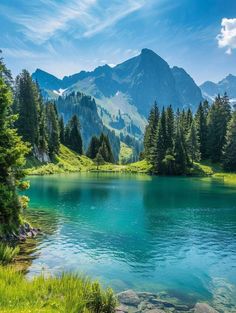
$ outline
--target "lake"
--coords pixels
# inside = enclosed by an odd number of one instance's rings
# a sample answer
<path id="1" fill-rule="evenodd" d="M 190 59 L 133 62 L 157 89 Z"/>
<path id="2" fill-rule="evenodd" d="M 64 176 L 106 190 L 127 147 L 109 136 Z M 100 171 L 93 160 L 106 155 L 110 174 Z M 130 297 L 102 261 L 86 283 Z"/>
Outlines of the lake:
<path id="1" fill-rule="evenodd" d="M 36 223 L 40 220 L 45 223 L 45 234 L 38 239 L 37 249 L 33 253 L 34 258 L 29 268 L 29 277 L 42 272 L 58 274 L 64 271 L 72 271 L 85 274 L 100 280 L 104 286 L 109 285 L 117 291 L 132 289 L 143 291 L 166 291 L 172 295 L 189 302 L 198 300 L 221 301 L 234 304 L 236 297 L 236 186 L 225 184 L 223 180 L 207 178 L 157 177 L 141 175 L 78 173 L 76 174 L 30 177 L 31 187 L 27 193 L 31 198 L 29 214 Z"/>

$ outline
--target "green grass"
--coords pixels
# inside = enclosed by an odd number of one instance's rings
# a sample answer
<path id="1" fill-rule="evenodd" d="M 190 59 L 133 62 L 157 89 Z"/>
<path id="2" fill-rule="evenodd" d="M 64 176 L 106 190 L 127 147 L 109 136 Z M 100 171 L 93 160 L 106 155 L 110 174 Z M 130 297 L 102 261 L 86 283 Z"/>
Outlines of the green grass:
<path id="1" fill-rule="evenodd" d="M 121 142 L 120 148 L 119 161 L 120 164 L 127 164 L 130 159 L 132 158 L 133 152 L 132 148 L 131 148 L 127 145 L 125 143 Z"/>
<path id="2" fill-rule="evenodd" d="M 4 265 L 8 264 L 13 261 L 13 260 L 15 257 L 19 252 L 19 247 L 11 247 L 2 243 L 0 243 L 0 265 Z"/>
<path id="3" fill-rule="evenodd" d="M 151 166 L 152 165 L 148 164 L 146 160 L 142 160 L 134 163 L 132 163 L 125 165 L 119 165 L 107 163 L 99 166 L 98 171 L 97 168 L 95 165 L 90 168 L 90 171 L 107 172 L 127 173 L 148 173 L 150 170 Z"/>
<path id="4" fill-rule="evenodd" d="M 200 163 L 194 163 L 194 166 L 191 172 L 192 175 L 199 176 L 210 176 L 216 179 L 219 179 L 224 180 L 225 183 L 230 184 L 236 184 L 236 173 L 230 173 L 224 172 L 223 168 L 222 167 L 219 163 L 212 163 L 209 161 L 203 161 Z"/>
<path id="5" fill-rule="evenodd" d="M 43 164 L 39 162 L 32 157 L 27 159 L 26 170 L 26 175 L 42 175 L 55 174 L 59 173 L 88 171 L 111 172 L 120 172 L 143 173 L 148 173 L 150 166 L 145 160 L 130 164 L 124 165 L 113 164 L 107 163 L 103 165 L 99 166 L 98 171 L 96 164 L 92 160 L 87 157 L 83 155 L 81 156 L 71 150 L 63 145 L 61 145 L 59 154 L 56 158 L 54 163 Z M 130 148 L 124 146 L 126 153 Z"/>
<path id="6" fill-rule="evenodd" d="M 19 252 L 19 247 L 10 247 L 4 244 L 0 243 L 0 313 L 28 313 L 32 312 L 43 313 L 51 313 L 55 312 L 68 313 L 113 313 L 116 305 L 116 299 L 111 289 L 102 290 L 98 282 L 93 282 L 86 278 L 73 274 L 63 274 L 59 277 L 49 277 L 45 278 L 44 276 L 37 277 L 32 280 L 28 280 L 21 271 L 17 270 L 17 263 L 13 265 L 15 268 L 8 266 L 3 266 L 13 261 L 16 256 Z"/>
<path id="7" fill-rule="evenodd" d="M 60 173 L 73 172 L 90 172 L 88 171 L 97 172 L 105 172 L 128 173 L 150 173 L 151 165 L 145 160 L 140 161 L 133 163 L 123 165 L 121 164 L 112 164 L 108 163 L 99 166 L 98 171 L 96 164 L 92 160 L 87 157 L 83 155 L 81 156 L 66 147 L 61 145 L 59 154 L 56 158 L 54 163 L 42 164 L 38 161 L 31 157 L 27 159 L 27 165 L 26 173 L 29 175 L 43 175 Z M 236 184 L 236 173 L 225 173 L 222 168 L 220 164 L 213 164 L 209 161 L 203 161 L 200 163 L 194 163 L 193 168 L 189 169 L 187 175 L 194 176 L 211 176 L 215 178 L 224 179 L 225 182 L 232 183 Z M 122 143 L 121 148 L 120 161 L 130 156 L 131 150 L 128 146 Z"/>
<path id="8" fill-rule="evenodd" d="M 29 175 L 43 175 L 60 173 L 71 172 L 87 171 L 93 164 L 93 161 L 88 158 L 85 156 L 81 156 L 69 149 L 63 145 L 61 145 L 59 154 L 56 158 L 54 163 L 50 163 L 44 164 L 39 163 L 35 166 L 31 166 L 29 165 L 33 163 L 31 158 L 28 162 L 29 168 L 25 171 Z"/>
<path id="9" fill-rule="evenodd" d="M 116 299 L 111 289 L 103 290 L 97 281 L 93 282 L 86 278 L 84 278 L 74 274 L 63 274 L 59 277 L 47 277 L 41 276 L 28 280 L 22 273 L 17 271 L 10 267 L 0 267 L 0 312 L 3 313 L 55 313 L 87 313 L 91 312 L 98 313 L 110 313 L 114 312 L 116 304 Z"/>

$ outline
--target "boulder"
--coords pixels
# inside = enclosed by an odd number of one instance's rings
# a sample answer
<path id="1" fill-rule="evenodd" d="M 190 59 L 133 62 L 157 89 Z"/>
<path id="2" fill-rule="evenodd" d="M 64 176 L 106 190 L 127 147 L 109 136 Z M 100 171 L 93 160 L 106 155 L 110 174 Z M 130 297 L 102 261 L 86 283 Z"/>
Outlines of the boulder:
<path id="1" fill-rule="evenodd" d="M 217 311 L 208 304 L 206 303 L 197 303 L 194 308 L 194 313 L 218 313 L 218 311 Z"/>
<path id="2" fill-rule="evenodd" d="M 128 290 L 123 292 L 122 292 L 118 294 L 117 293 L 117 297 L 120 303 L 130 306 L 137 306 L 139 305 L 141 301 L 137 294 L 137 293 L 132 290 Z"/>
<path id="3" fill-rule="evenodd" d="M 156 308 L 146 311 L 146 313 L 165 313 L 165 311 L 161 309 Z"/>

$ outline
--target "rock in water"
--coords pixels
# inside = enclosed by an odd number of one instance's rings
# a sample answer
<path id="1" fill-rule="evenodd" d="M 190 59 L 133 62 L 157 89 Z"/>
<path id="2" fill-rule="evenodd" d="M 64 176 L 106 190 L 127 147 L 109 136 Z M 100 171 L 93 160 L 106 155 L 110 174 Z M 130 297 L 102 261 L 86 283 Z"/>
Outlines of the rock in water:
<path id="1" fill-rule="evenodd" d="M 152 309 L 144 312 L 149 313 L 164 313 L 166 312 L 161 309 L 155 308 L 153 309 Z"/>
<path id="2" fill-rule="evenodd" d="M 131 306 L 138 306 L 141 301 L 137 294 L 137 293 L 132 290 L 128 290 L 117 294 L 118 299 L 120 303 L 125 304 Z"/>
<path id="3" fill-rule="evenodd" d="M 218 311 L 217 311 L 209 305 L 206 303 L 197 303 L 194 308 L 194 313 L 218 313 Z"/>

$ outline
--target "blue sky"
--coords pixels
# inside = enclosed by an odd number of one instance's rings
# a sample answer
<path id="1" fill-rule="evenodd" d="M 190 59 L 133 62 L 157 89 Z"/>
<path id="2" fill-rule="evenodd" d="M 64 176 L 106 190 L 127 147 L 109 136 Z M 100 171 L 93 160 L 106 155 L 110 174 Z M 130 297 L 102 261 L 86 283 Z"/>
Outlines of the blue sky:
<path id="1" fill-rule="evenodd" d="M 199 83 L 208 80 L 218 81 L 229 73 L 236 74 L 236 0 L 230 0 L 74 0 L 0 0 L 0 47 L 3 51 L 3 55 L 8 66 L 15 75 L 25 68 L 32 72 L 38 67 L 60 77 L 84 70 L 91 70 L 100 65 L 106 64 L 117 64 L 139 53 L 142 48 L 150 48 L 166 60 L 171 66 L 176 65 L 182 67 Z"/>

